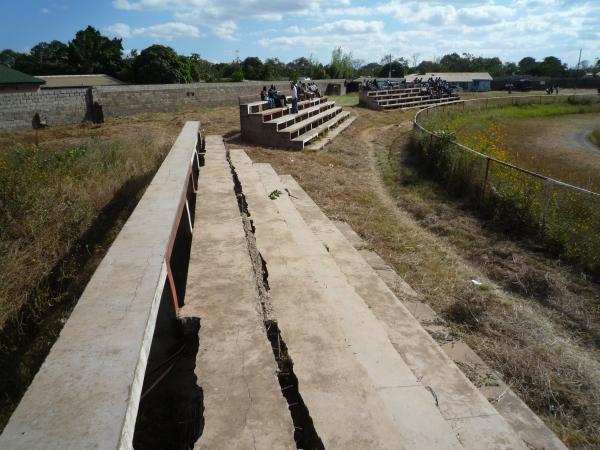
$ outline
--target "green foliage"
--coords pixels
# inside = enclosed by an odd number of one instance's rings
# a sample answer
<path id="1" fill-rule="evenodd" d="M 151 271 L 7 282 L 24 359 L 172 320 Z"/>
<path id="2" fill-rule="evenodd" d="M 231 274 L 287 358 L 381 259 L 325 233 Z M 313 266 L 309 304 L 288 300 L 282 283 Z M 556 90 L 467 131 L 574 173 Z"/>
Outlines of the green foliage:
<path id="1" fill-rule="evenodd" d="M 242 62 L 242 66 L 243 74 L 244 78 L 250 80 L 262 80 L 264 73 L 264 66 L 260 58 L 256 57 L 248 57 Z"/>
<path id="2" fill-rule="evenodd" d="M 244 74 L 241 68 L 238 68 L 238 69 L 234 71 L 231 77 L 231 81 L 238 82 L 242 82 L 244 79 Z"/>
<path id="3" fill-rule="evenodd" d="M 135 82 L 145 84 L 174 83 L 184 82 L 186 76 L 185 67 L 182 67 L 181 61 L 176 53 L 172 48 L 160 45 L 154 45 L 143 50 L 135 59 L 132 66 L 133 78 Z"/>
<path id="4" fill-rule="evenodd" d="M 354 68 L 352 62 L 353 60 L 351 52 L 345 53 L 340 46 L 333 50 L 328 72 L 332 78 L 352 78 L 354 74 Z"/>
<path id="5" fill-rule="evenodd" d="M 269 198 L 272 200 L 274 200 L 278 198 L 282 195 L 282 192 L 278 190 L 274 190 L 269 194 Z"/>
<path id="6" fill-rule="evenodd" d="M 122 62 L 122 54 L 123 48 L 121 39 L 110 39 L 102 35 L 99 31 L 89 25 L 85 30 L 78 31 L 74 39 L 69 44 L 68 50 L 69 54 L 69 65 L 74 68 L 75 72 L 88 74 L 97 73 L 102 73 L 115 74 L 120 70 Z"/>

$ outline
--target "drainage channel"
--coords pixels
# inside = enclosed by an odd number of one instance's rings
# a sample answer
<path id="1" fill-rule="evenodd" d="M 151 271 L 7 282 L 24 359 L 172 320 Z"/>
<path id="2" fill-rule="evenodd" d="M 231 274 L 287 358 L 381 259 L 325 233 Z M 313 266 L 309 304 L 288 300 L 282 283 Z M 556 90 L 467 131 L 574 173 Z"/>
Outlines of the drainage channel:
<path id="1" fill-rule="evenodd" d="M 270 343 L 277 366 L 277 375 L 282 394 L 288 405 L 294 428 L 294 438 L 297 449 L 324 450 L 325 448 L 316 430 L 308 409 L 302 398 L 299 387 L 299 381 L 293 370 L 293 362 L 273 314 L 273 309 L 270 300 L 267 263 L 258 250 L 256 244 L 254 224 L 250 216 L 246 199 L 243 193 L 241 184 L 227 152 L 227 158 L 230 164 L 234 187 L 243 224 L 249 253 L 254 271 L 266 335 Z"/>
<path id="2" fill-rule="evenodd" d="M 197 383 L 195 372 L 196 358 L 199 346 L 200 319 L 195 317 L 178 318 L 175 305 L 180 308 L 184 305 L 195 212 L 196 187 L 200 167 L 204 166 L 203 139 L 199 139 L 197 158 L 191 173 L 181 216 L 173 240 L 172 250 L 168 262 L 172 275 L 171 281 L 167 278 L 162 294 L 144 380 L 133 439 L 133 445 L 136 450 L 163 448 L 178 450 L 191 449 L 202 433 L 204 426 L 203 390 Z"/>

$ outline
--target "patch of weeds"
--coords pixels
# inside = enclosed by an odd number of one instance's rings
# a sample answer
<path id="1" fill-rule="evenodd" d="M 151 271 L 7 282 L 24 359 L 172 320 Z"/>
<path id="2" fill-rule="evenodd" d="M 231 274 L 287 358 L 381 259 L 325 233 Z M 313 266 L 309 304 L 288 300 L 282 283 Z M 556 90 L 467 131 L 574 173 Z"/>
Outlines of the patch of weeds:
<path id="1" fill-rule="evenodd" d="M 278 190 L 274 190 L 268 195 L 269 199 L 274 200 L 278 198 L 282 195 L 282 192 Z"/>
<path id="2" fill-rule="evenodd" d="M 487 305 L 487 300 L 485 296 L 474 292 L 465 290 L 462 296 L 455 296 L 454 302 L 447 307 L 445 313 L 446 318 L 470 330 L 476 330 L 482 327 L 486 315 Z"/>

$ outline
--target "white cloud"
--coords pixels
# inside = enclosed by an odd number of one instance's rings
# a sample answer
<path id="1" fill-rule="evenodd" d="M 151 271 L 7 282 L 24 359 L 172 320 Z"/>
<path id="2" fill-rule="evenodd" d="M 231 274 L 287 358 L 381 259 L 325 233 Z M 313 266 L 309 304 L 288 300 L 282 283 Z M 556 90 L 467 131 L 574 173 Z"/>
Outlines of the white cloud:
<path id="1" fill-rule="evenodd" d="M 116 23 L 104 29 L 106 33 L 112 36 L 123 38 L 140 37 L 146 37 L 158 40 L 162 40 L 171 41 L 178 38 L 193 37 L 200 37 L 201 33 L 197 27 L 179 22 L 168 22 L 170 23 L 159 24 L 146 27 L 132 28 L 128 25 L 123 23 Z"/>
<path id="2" fill-rule="evenodd" d="M 42 8 L 40 11 L 41 14 L 46 15 L 50 14 L 52 12 L 47 8 Z"/>
<path id="3" fill-rule="evenodd" d="M 581 46 L 584 50 L 584 56 L 592 60 L 599 56 L 600 38 L 600 0 L 326 0 L 218 0 L 113 0 L 114 8 L 140 13 L 144 11 L 162 11 L 172 15 L 172 23 L 189 24 L 208 31 L 222 40 L 242 40 L 244 44 L 256 43 L 276 55 L 276 50 L 285 49 L 297 55 L 315 53 L 324 56 L 334 47 L 341 45 L 358 57 L 373 61 L 390 52 L 397 56 L 409 56 L 417 52 L 426 60 L 451 52 L 466 52 L 479 56 L 498 56 L 504 61 L 517 61 L 527 54 L 538 58 L 553 54 L 573 63 Z M 152 35 L 156 39 L 172 39 L 185 33 L 180 30 L 144 28 L 130 29 L 119 23 L 110 27 L 115 35 Z M 264 24 L 259 28 L 246 29 L 248 22 Z"/>
<path id="4" fill-rule="evenodd" d="M 171 12 L 176 20 L 196 23 L 210 28 L 216 36 L 228 40 L 236 40 L 237 22 L 244 19 L 252 19 L 264 21 L 281 21 L 285 16 L 300 15 L 307 17 L 318 14 L 323 5 L 331 6 L 336 5 L 349 5 L 351 0 L 272 0 L 268 2 L 261 0 L 222 0 L 218 1 L 210 0 L 113 0 L 113 6 L 118 9 L 134 11 L 151 10 Z"/>

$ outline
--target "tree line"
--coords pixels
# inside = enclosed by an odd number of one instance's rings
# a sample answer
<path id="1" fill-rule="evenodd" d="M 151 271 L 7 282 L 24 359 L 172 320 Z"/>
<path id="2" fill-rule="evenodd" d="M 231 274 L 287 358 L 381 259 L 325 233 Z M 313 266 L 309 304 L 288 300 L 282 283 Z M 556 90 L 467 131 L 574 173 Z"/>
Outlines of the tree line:
<path id="1" fill-rule="evenodd" d="M 526 57 L 517 62 L 503 62 L 497 57 L 487 58 L 465 53 L 461 55 L 454 53 L 445 55 L 432 61 L 424 60 L 419 62 L 419 54 L 413 54 L 411 58 L 397 58 L 387 55 L 379 62 L 368 62 L 353 58 L 352 53 L 343 51 L 340 47 L 333 49 L 329 64 L 322 64 L 314 56 L 298 58 L 285 64 L 277 58 L 269 58 L 264 61 L 257 57 L 251 57 L 226 63 L 212 63 L 194 52 L 189 56 L 179 54 L 172 48 L 156 44 L 139 51 L 135 50 L 124 56 L 122 40 L 105 36 L 89 25 L 86 29 L 78 31 L 73 39 L 67 43 L 56 40 L 49 42 L 39 42 L 26 54 L 7 49 L 0 52 L 0 63 L 31 75 L 80 74 L 106 73 L 125 81 L 144 84 L 159 83 L 188 83 L 202 80 L 209 82 L 225 80 L 235 81 L 296 79 L 300 77 L 309 77 L 314 79 L 368 77 L 402 77 L 410 73 L 447 72 L 489 72 L 492 76 L 525 75 L 555 77 L 578 76 L 588 71 L 600 72 L 600 60 L 594 66 L 585 60 L 576 68 L 570 68 L 557 57 L 549 56 L 540 61 L 532 57 Z"/>

